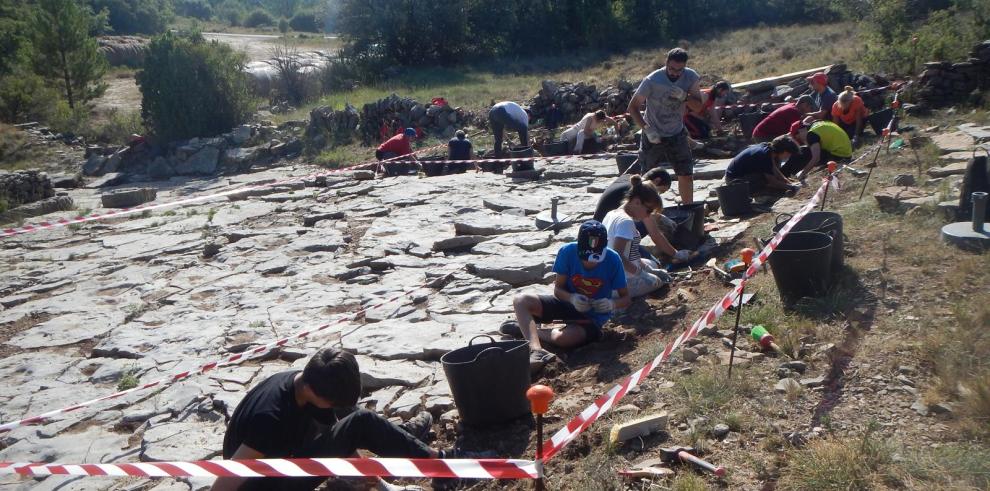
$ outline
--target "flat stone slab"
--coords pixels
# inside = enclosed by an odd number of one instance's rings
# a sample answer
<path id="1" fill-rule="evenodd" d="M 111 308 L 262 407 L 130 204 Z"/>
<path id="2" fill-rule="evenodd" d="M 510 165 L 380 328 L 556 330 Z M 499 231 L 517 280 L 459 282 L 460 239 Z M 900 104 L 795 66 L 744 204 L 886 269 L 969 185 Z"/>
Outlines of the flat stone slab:
<path id="1" fill-rule="evenodd" d="M 958 126 L 959 130 L 970 136 L 978 142 L 982 142 L 986 140 L 990 140 L 990 126 L 980 126 L 973 123 L 966 123 Z"/>
<path id="2" fill-rule="evenodd" d="M 958 152 L 971 151 L 974 143 L 973 137 L 966 133 L 961 131 L 947 133 L 941 133 L 931 136 L 932 143 L 938 147 L 943 154 Z"/>
<path id="3" fill-rule="evenodd" d="M 145 431 L 142 439 L 140 457 L 141 461 L 170 461 L 207 460 L 222 454 L 225 427 L 221 423 L 207 425 L 202 423 L 188 422 L 170 422 L 153 426 Z"/>
<path id="4" fill-rule="evenodd" d="M 402 319 L 391 319 L 380 322 L 366 325 L 344 338 L 343 343 L 345 348 L 352 349 L 361 354 L 385 360 L 437 360 L 445 353 L 460 346 L 460 340 L 447 334 L 453 330 L 451 325 L 430 320 L 414 323 L 409 323 Z"/>
<path id="5" fill-rule="evenodd" d="M 875 192 L 874 196 L 881 210 L 891 213 L 902 213 L 918 205 L 904 202 L 911 200 L 928 197 L 928 195 L 919 189 L 911 187 L 888 187 Z"/>
<path id="6" fill-rule="evenodd" d="M 25 331 L 8 341 L 9 344 L 25 349 L 70 345 L 99 337 L 112 330 L 123 317 L 123 312 L 117 318 L 106 314 L 80 314 L 63 315 L 39 324 Z"/>
<path id="7" fill-rule="evenodd" d="M 542 258 L 536 257 L 488 256 L 479 259 L 476 263 L 467 265 L 468 271 L 480 277 L 501 281 L 517 287 L 541 282 L 547 269 L 546 261 Z"/>
<path id="8" fill-rule="evenodd" d="M 455 231 L 457 235 L 473 235 L 488 236 L 519 232 L 533 231 L 534 226 L 532 220 L 527 218 L 508 214 L 492 214 L 476 213 L 459 217 L 454 222 Z"/>
<path id="9" fill-rule="evenodd" d="M 701 160 L 696 162 L 693 176 L 695 180 L 712 180 L 723 179 L 727 168 L 731 162 L 731 159 L 719 159 L 715 160 Z"/>
<path id="10" fill-rule="evenodd" d="M 965 174 L 968 165 L 968 161 L 963 162 L 959 162 L 946 165 L 939 167 L 934 167 L 927 170 L 928 175 L 935 178 L 941 177 L 945 177 L 953 175 L 960 175 Z"/>

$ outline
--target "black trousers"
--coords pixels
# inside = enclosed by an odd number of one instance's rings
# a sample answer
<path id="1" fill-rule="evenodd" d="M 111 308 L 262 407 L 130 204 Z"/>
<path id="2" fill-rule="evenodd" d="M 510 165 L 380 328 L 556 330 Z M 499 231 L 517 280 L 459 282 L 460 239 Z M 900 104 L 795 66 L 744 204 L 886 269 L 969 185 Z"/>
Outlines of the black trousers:
<path id="1" fill-rule="evenodd" d="M 496 156 L 503 156 L 502 149 L 504 138 L 504 132 L 507 127 L 518 132 L 522 145 L 528 145 L 528 127 L 520 124 L 511 117 L 503 107 L 495 107 L 489 113 L 489 121 L 493 133 Z"/>
<path id="2" fill-rule="evenodd" d="M 800 154 L 792 155 L 788 160 L 781 168 L 782 173 L 788 177 L 793 176 L 804 168 L 811 159 L 811 152 L 809 146 L 802 146 Z M 824 149 L 820 149 L 820 157 L 817 166 L 825 166 L 831 160 L 843 160 L 836 158 Z"/>
<path id="3" fill-rule="evenodd" d="M 358 449 L 370 451 L 380 457 L 428 458 L 430 454 L 427 445 L 375 412 L 359 409 L 338 421 L 333 427 L 316 424 L 310 426 L 311 439 L 307 438 L 308 443 L 293 455 L 294 458 L 345 458 L 353 456 Z M 248 478 L 239 489 L 243 491 L 311 491 L 321 485 L 328 478 L 320 477 L 292 478 Z"/>

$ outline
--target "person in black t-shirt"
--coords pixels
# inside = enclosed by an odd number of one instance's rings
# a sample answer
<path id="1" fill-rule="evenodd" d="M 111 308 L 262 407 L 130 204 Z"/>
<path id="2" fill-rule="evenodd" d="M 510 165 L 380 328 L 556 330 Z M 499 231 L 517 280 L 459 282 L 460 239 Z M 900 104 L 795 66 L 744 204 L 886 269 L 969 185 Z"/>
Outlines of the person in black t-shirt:
<path id="1" fill-rule="evenodd" d="M 223 458 L 230 459 L 354 457 L 358 449 L 368 450 L 381 457 L 430 458 L 465 457 L 468 453 L 432 449 L 415 436 L 425 437 L 432 423 L 429 413 L 422 413 L 402 427 L 395 425 L 376 413 L 360 408 L 339 419 L 334 410 L 354 408 L 361 394 L 360 370 L 353 354 L 332 348 L 326 348 L 316 353 L 309 361 L 303 371 L 289 371 L 275 374 L 251 389 L 235 410 L 229 421 L 223 444 Z M 212 487 L 213 491 L 234 490 L 313 490 L 327 479 L 322 477 L 300 478 L 218 478 Z M 379 489 L 400 489 L 379 480 Z"/>
<path id="2" fill-rule="evenodd" d="M 799 187 L 797 183 L 790 180 L 782 173 L 781 168 L 792 156 L 799 155 L 801 151 L 796 142 L 787 135 L 777 136 L 771 143 L 759 143 L 748 147 L 734 157 L 727 168 L 725 176 L 725 182 L 730 183 L 742 181 L 748 182 L 751 196 L 767 194 L 779 194 L 796 191 Z"/>
<path id="3" fill-rule="evenodd" d="M 472 153 L 473 147 L 472 143 L 466 136 L 464 130 L 459 130 L 455 133 L 455 137 L 448 141 L 448 160 L 471 160 L 473 156 Z M 466 171 L 468 167 L 468 163 L 448 163 L 447 167 L 450 173 L 462 173 Z"/>

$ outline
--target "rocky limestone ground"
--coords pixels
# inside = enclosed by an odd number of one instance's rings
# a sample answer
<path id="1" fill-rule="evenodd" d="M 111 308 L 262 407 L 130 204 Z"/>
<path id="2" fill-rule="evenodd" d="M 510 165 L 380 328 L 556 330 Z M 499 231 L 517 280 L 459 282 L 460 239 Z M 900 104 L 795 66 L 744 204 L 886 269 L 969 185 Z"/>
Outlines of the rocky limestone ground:
<path id="1" fill-rule="evenodd" d="M 523 290 L 546 290 L 556 249 L 576 236 L 576 226 L 556 234 L 536 230 L 533 214 L 549 208 L 552 196 L 562 196 L 559 214 L 572 220 L 590 217 L 600 192 L 616 175 L 615 161 L 568 158 L 546 164 L 543 181 L 515 182 L 507 176 L 485 173 L 423 178 L 412 176 L 371 180 L 368 171 L 329 176 L 325 180 L 274 187 L 262 192 L 136 216 L 11 237 L 0 243 L 4 265 L 0 293 L 0 337 L 4 358 L 0 362 L 2 421 L 34 415 L 147 382 L 325 323 L 339 323 L 322 335 L 290 344 L 273 356 L 197 376 L 161 390 L 148 390 L 46 425 L 19 428 L 3 436 L 0 460 L 27 462 L 111 462 L 208 459 L 220 454 L 225 419 L 250 387 L 274 372 L 303 367 L 307 356 L 323 346 L 337 344 L 358 353 L 368 395 L 361 403 L 393 417 L 407 417 L 424 408 L 439 416 L 454 407 L 438 357 L 480 335 L 494 333 L 510 312 L 512 296 Z M 247 175 L 199 180 L 184 178 L 127 185 L 156 188 L 159 202 L 218 192 L 236 186 L 310 174 L 316 169 L 302 165 Z M 50 478 L 39 481 L 7 477 L 4 486 L 13 489 L 145 489 L 160 484 L 115 480 Z M 340 321 L 345 315 L 450 273 L 442 287 L 421 289 L 395 303 L 368 310 L 356 321 Z M 707 195 L 724 171 L 726 161 L 699 165 L 698 195 Z M 101 210 L 100 192 L 85 188 L 68 191 L 80 209 Z M 204 481 L 189 484 L 163 483 L 153 489 L 198 489 Z"/>

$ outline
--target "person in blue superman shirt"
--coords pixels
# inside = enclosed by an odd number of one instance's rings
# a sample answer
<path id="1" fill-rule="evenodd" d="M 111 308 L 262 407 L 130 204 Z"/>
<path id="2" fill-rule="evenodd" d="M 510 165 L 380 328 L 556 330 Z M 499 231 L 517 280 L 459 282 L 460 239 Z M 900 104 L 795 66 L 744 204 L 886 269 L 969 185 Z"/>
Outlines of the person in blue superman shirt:
<path id="1" fill-rule="evenodd" d="M 553 268 L 556 276 L 552 295 L 520 294 L 513 299 L 515 320 L 504 323 L 499 330 L 502 334 L 528 340 L 530 347 L 530 367 L 532 372 L 537 372 L 554 359 L 554 355 L 543 349 L 542 342 L 565 350 L 601 339 L 603 325 L 611 317 L 613 310 L 627 308 L 631 303 L 621 259 L 616 252 L 606 247 L 608 242 L 607 231 L 602 223 L 591 220 L 581 224 L 577 242 L 566 244 L 559 250 Z M 564 321 L 564 327 L 549 329 L 538 326 L 553 321 Z M 613 299 L 613 290 L 618 292 L 617 298 Z"/>

